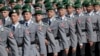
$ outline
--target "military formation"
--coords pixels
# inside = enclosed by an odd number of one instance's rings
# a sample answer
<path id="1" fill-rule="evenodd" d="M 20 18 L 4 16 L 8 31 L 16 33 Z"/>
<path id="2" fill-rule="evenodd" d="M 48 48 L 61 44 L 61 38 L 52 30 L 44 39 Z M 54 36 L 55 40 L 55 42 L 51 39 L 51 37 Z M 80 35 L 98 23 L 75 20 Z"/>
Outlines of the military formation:
<path id="1" fill-rule="evenodd" d="M 55 0 L 16 0 L 0 0 L 0 56 L 100 56 L 100 1 L 98 0 L 86 0 L 80 1 L 82 0 L 75 0 L 73 3 L 72 0 L 61 0 L 63 1 Z"/>

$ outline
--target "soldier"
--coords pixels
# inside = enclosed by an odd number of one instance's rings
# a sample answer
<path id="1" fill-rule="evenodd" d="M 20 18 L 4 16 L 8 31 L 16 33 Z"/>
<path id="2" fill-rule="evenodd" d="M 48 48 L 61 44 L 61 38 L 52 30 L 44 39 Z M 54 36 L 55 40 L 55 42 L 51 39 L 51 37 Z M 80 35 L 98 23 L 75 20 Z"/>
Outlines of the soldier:
<path id="1" fill-rule="evenodd" d="M 1 0 L 0 1 L 0 9 L 5 6 L 5 2 Z M 1 12 L 0 13 L 0 17 L 2 17 Z"/>
<path id="2" fill-rule="evenodd" d="M 97 41 L 97 33 L 98 29 L 97 31 L 98 26 L 97 28 L 97 23 L 98 19 L 96 14 L 95 16 L 95 13 L 93 11 L 93 3 L 89 1 L 88 3 L 87 1 L 86 7 L 87 11 L 86 16 L 87 14 L 87 18 L 90 18 L 89 22 L 90 20 L 92 24 L 92 30 L 93 30 L 91 34 L 92 34 L 91 37 L 87 37 L 90 39 L 88 39 L 90 50 L 90 56 L 95 56 L 95 51 L 94 53 L 95 49 L 95 44 Z M 89 32 L 88 34 L 90 34 Z"/>
<path id="3" fill-rule="evenodd" d="M 11 11 L 15 6 L 17 4 L 17 0 L 11 0 L 9 1 L 10 7 Z"/>
<path id="4" fill-rule="evenodd" d="M 55 50 L 57 50 L 56 46 L 57 48 L 56 43 L 54 37 L 54 35 L 52 33 L 48 24 L 42 21 L 43 18 L 42 13 L 43 15 L 42 11 L 36 11 L 37 15 L 35 15 L 36 21 L 41 27 L 41 29 L 42 27 L 41 32 L 44 33 L 45 41 L 47 48 L 48 51 L 50 51 L 50 47 L 52 47 L 53 48 L 51 53 L 54 53 L 52 54 L 47 56 L 57 56 L 57 51 Z M 40 13 L 37 13 L 38 12 Z M 40 18 L 39 19 L 39 17 L 40 17 Z M 48 53 L 48 52 L 47 51 L 47 53 Z"/>
<path id="5" fill-rule="evenodd" d="M 86 3 L 89 1 L 85 0 L 84 0 L 82 4 L 83 8 L 83 13 L 87 13 L 86 7 Z"/>
<path id="6" fill-rule="evenodd" d="M 31 9 L 31 6 L 29 4 L 25 4 L 22 8 L 22 10 L 29 8 Z M 32 14 L 33 18 L 32 16 L 32 19 L 35 23 L 35 19 L 33 15 L 35 14 Z"/>
<path id="7" fill-rule="evenodd" d="M 69 18 L 72 18 L 70 19 L 74 18 L 74 7 L 73 3 L 69 2 L 66 6 L 67 14 L 66 16 Z"/>
<path id="8" fill-rule="evenodd" d="M 25 4 L 29 4 L 31 7 L 31 11 L 33 15 L 35 13 L 34 8 L 32 2 L 32 0 L 25 0 L 25 2 L 24 0 Z"/>
<path id="9" fill-rule="evenodd" d="M 65 38 L 66 42 L 62 47 L 61 45 L 61 50 L 63 50 L 66 55 L 67 56 L 68 56 L 70 45 L 72 48 L 72 56 L 74 56 L 75 55 L 76 56 L 76 51 L 77 42 L 77 38 L 75 34 L 76 30 L 75 32 L 75 25 L 73 21 L 72 20 L 68 20 L 70 19 L 66 17 L 66 8 L 65 10 L 66 7 L 62 4 L 63 5 L 58 5 L 58 10 L 59 14 L 58 18 L 60 21 L 60 22 L 59 26 L 62 30 L 61 34 L 63 34 L 62 37 Z M 58 34 L 58 36 L 59 36 L 59 35 Z"/>
<path id="10" fill-rule="evenodd" d="M 45 8 L 46 8 L 46 10 L 47 10 L 48 7 L 50 6 L 53 6 L 53 4 L 50 2 L 45 3 Z M 45 14 L 45 18 L 47 18 L 47 13 Z M 48 12 L 46 11 L 46 12 Z"/>
<path id="11" fill-rule="evenodd" d="M 94 6 L 94 13 L 98 15 L 100 15 L 100 2 L 98 1 L 97 3 L 97 1 L 93 4 Z"/>
<path id="12" fill-rule="evenodd" d="M 56 44 L 56 49 L 52 49 L 52 47 L 51 49 L 52 45 L 48 45 L 47 50 L 48 50 L 47 54 L 48 52 L 47 56 L 57 56 L 58 54 L 56 53 L 60 52 L 59 40 L 60 40 L 57 35 L 58 31 L 58 21 L 55 19 L 57 19 L 56 16 L 54 9 L 52 6 L 49 6 L 47 9 L 47 15 L 48 17 L 44 19 L 43 18 L 43 22 L 47 23 L 49 26 L 47 27 L 50 27 L 49 30 L 53 35 L 55 40 L 53 40 Z M 51 42 L 50 44 L 52 44 Z"/>
<path id="13" fill-rule="evenodd" d="M 20 15 L 18 16 L 20 16 L 19 21 L 24 20 L 22 14 L 22 9 L 21 5 L 17 4 L 17 5 L 14 6 L 16 7 L 12 8 L 18 11 Z"/>
<path id="14" fill-rule="evenodd" d="M 57 6 L 58 0 L 54 0 L 53 2 L 53 6 L 56 13 L 56 15 L 58 11 L 57 10 Z"/>
<path id="15" fill-rule="evenodd" d="M 45 12 L 43 11 L 42 4 L 38 3 L 37 2 L 34 6 L 35 10 L 42 10 L 43 14 L 44 19 L 46 16 Z"/>
<path id="16" fill-rule="evenodd" d="M 42 7 L 41 7 L 44 14 L 46 14 L 46 10 L 45 5 L 43 0 L 36 0 L 36 3 L 38 3 L 42 5 Z"/>
<path id="17" fill-rule="evenodd" d="M 8 56 L 8 54 L 9 50 L 5 48 L 10 47 L 11 49 L 12 52 L 13 50 L 12 56 L 18 56 L 18 49 L 17 44 L 12 32 L 11 31 L 11 30 L 3 26 L 3 23 L 1 18 L 0 21 L 0 56 Z"/>
<path id="18" fill-rule="evenodd" d="M 36 3 L 34 6 L 35 10 L 42 10 L 42 5 L 40 3 Z"/>
<path id="19" fill-rule="evenodd" d="M 46 55 L 44 54 L 44 45 L 46 44 L 44 43 L 44 38 L 43 39 L 44 36 L 43 33 L 42 34 L 40 30 L 41 28 L 38 26 L 38 24 L 35 23 L 32 19 L 32 13 L 31 13 L 31 9 L 30 8 L 26 8 L 24 9 L 22 14 L 23 14 L 23 18 L 24 18 L 24 25 L 28 30 L 29 31 L 29 35 L 31 40 L 30 44 L 31 42 L 30 51 L 29 51 L 30 56 L 40 56 L 40 55 Z M 37 42 L 39 42 L 39 46 L 37 45 Z M 38 47 L 40 47 L 39 51 L 38 51 Z M 37 40 L 39 40 L 37 41 Z M 39 53 L 40 52 L 40 53 Z"/>
<path id="20" fill-rule="evenodd" d="M 99 27 L 100 20 L 100 2 L 98 1 L 97 1 L 93 4 L 94 6 L 94 12 L 98 17 L 98 26 L 99 28 L 100 26 Z M 97 44 L 96 45 L 97 49 L 96 47 L 97 55 L 100 56 L 100 36 L 99 32 L 100 32 L 98 27 L 97 35 Z"/>
<path id="21" fill-rule="evenodd" d="M 9 15 L 10 9 L 6 6 L 5 6 L 1 8 L 1 14 L 2 12 L 4 26 L 7 26 L 11 24 L 12 23 L 10 18 Z"/>
<path id="22" fill-rule="evenodd" d="M 28 53 L 30 50 L 30 39 L 28 29 L 27 31 L 23 25 L 19 23 L 19 12 L 13 9 L 9 14 L 10 17 L 12 21 L 12 24 L 8 26 L 12 31 L 14 34 L 15 39 L 17 43 L 18 48 L 19 56 L 29 56 L 29 53 Z M 12 50 L 11 53 L 13 53 Z"/>
<path id="23" fill-rule="evenodd" d="M 87 21 L 86 17 L 83 12 L 82 9 L 82 4 L 78 3 L 76 4 L 75 5 L 75 11 L 76 11 L 74 19 L 76 22 L 76 31 L 77 29 L 76 33 L 77 31 L 78 43 L 78 48 L 77 46 L 78 54 L 80 56 L 85 56 L 86 54 L 85 49 L 87 41 L 87 34 L 86 36 L 87 32 L 88 30 L 89 32 L 89 28 L 86 26 L 88 21 Z M 90 24 L 89 23 L 89 25 L 90 25 Z M 86 27 L 87 27 L 87 28 L 86 29 Z M 87 31 L 86 32 L 86 30 L 87 30 Z"/>
<path id="24" fill-rule="evenodd" d="M 23 6 L 24 2 L 23 0 L 17 0 L 17 4 L 21 5 L 21 8 Z"/>

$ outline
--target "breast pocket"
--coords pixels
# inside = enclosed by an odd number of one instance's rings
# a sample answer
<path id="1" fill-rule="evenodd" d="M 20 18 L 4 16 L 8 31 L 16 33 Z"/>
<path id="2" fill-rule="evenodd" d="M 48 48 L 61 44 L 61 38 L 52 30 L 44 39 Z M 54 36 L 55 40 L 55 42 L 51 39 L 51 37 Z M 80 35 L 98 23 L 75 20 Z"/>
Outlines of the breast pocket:
<path id="1" fill-rule="evenodd" d="M 8 36 L 6 32 L 2 32 L 0 35 L 0 41 L 6 42 L 5 41 L 7 40 Z"/>
<path id="2" fill-rule="evenodd" d="M 97 23 L 93 23 L 92 26 L 93 24 L 93 29 L 97 29 Z"/>
<path id="3" fill-rule="evenodd" d="M 18 35 L 19 33 L 18 37 L 24 37 L 24 31 L 23 30 L 19 30 Z"/>
<path id="4" fill-rule="evenodd" d="M 81 23 L 80 26 L 82 28 L 86 27 L 85 26 L 85 23 Z"/>
<path id="5" fill-rule="evenodd" d="M 35 31 L 30 31 L 30 37 L 31 41 L 34 41 L 36 36 L 35 37 L 36 33 Z"/>
<path id="6" fill-rule="evenodd" d="M 67 24 L 66 23 L 64 28 L 67 34 L 68 32 L 69 34 L 69 25 Z"/>

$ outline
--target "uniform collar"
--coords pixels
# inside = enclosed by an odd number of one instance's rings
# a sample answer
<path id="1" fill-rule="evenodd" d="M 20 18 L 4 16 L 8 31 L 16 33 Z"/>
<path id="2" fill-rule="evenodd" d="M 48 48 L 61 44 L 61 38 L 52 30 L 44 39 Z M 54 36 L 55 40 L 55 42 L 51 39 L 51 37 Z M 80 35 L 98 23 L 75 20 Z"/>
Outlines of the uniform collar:
<path id="1" fill-rule="evenodd" d="M 37 24 L 41 25 L 44 25 L 42 21 L 41 21 Z"/>
<path id="2" fill-rule="evenodd" d="M 9 17 L 6 17 L 5 19 L 6 21 L 9 20 Z"/>
<path id="3" fill-rule="evenodd" d="M 60 18 L 63 20 L 65 20 L 66 15 L 65 17 L 65 15 Z"/>
<path id="4" fill-rule="evenodd" d="M 94 15 L 94 12 L 92 10 L 90 13 L 86 13 L 90 16 Z"/>
<path id="5" fill-rule="evenodd" d="M 25 22 L 26 23 L 28 23 L 28 25 L 32 23 L 33 23 L 32 18 L 31 19 Z"/>
<path id="6" fill-rule="evenodd" d="M 80 17 L 80 16 L 84 16 L 85 15 L 81 12 L 80 14 L 75 14 Z"/>
<path id="7" fill-rule="evenodd" d="M 17 23 L 12 25 L 16 28 L 19 24 L 19 22 L 18 21 Z"/>
<path id="8" fill-rule="evenodd" d="M 54 16 L 48 19 L 51 21 L 51 22 L 55 20 L 55 16 Z"/>
<path id="9" fill-rule="evenodd" d="M 100 15 L 100 11 L 95 11 L 94 10 L 95 14 Z"/>
<path id="10" fill-rule="evenodd" d="M 74 17 L 74 13 L 69 14 L 71 15 L 67 14 L 67 15 L 69 18 L 73 18 Z"/>

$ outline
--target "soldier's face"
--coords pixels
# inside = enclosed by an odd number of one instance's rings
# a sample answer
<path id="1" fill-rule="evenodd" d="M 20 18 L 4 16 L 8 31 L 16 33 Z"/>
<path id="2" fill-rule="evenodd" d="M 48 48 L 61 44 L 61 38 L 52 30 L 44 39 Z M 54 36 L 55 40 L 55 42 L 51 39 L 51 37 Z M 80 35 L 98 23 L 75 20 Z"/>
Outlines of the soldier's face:
<path id="1" fill-rule="evenodd" d="M 87 8 L 86 6 L 87 12 L 91 12 L 93 10 L 93 6 L 88 6 Z"/>
<path id="2" fill-rule="evenodd" d="M 57 8 L 56 4 L 53 4 L 53 6 L 56 10 Z"/>
<path id="3" fill-rule="evenodd" d="M 40 14 L 38 14 L 35 16 L 36 20 L 37 21 L 41 21 L 43 18 L 44 17 Z"/>
<path id="4" fill-rule="evenodd" d="M 13 23 L 15 23 L 19 21 L 19 15 L 17 13 L 13 13 L 12 15 L 11 13 L 11 19 Z"/>
<path id="5" fill-rule="evenodd" d="M 62 16 L 66 14 L 66 9 L 63 8 L 58 10 L 59 11 L 59 15 Z"/>
<path id="6" fill-rule="evenodd" d="M 11 8 L 14 8 L 16 4 L 17 3 L 12 3 L 10 4 Z"/>
<path id="7" fill-rule="evenodd" d="M 100 5 L 95 5 L 94 8 L 95 12 L 96 11 L 100 10 Z"/>
<path id="8" fill-rule="evenodd" d="M 2 8 L 4 5 L 5 4 L 0 4 L 0 8 Z"/>
<path id="9" fill-rule="evenodd" d="M 2 11 L 2 15 L 5 19 L 9 14 L 9 11 Z"/>
<path id="10" fill-rule="evenodd" d="M 23 14 L 24 20 L 26 20 L 27 21 L 31 19 L 32 15 L 30 12 L 26 12 Z"/>
<path id="11" fill-rule="evenodd" d="M 87 11 L 85 6 L 84 8 L 83 6 L 83 11 Z"/>
<path id="12" fill-rule="evenodd" d="M 55 14 L 54 10 L 49 10 L 47 13 L 49 18 L 53 17 Z"/>
<path id="13" fill-rule="evenodd" d="M 19 3 L 17 4 L 23 5 L 23 1 L 21 0 L 17 2 Z"/>
<path id="14" fill-rule="evenodd" d="M 77 14 L 80 14 L 82 12 L 82 8 L 77 8 L 75 9 Z"/>
<path id="15" fill-rule="evenodd" d="M 67 11 L 68 13 L 72 13 L 74 9 L 72 6 L 68 6 L 70 7 L 67 7 Z"/>

